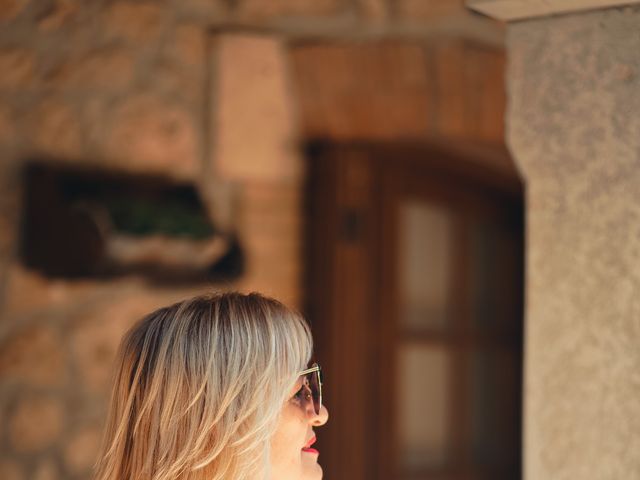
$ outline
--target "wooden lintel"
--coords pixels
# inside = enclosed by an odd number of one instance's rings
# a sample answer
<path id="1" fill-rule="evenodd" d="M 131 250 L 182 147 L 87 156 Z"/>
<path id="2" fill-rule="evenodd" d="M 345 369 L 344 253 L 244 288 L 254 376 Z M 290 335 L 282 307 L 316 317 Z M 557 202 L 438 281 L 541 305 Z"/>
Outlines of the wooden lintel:
<path id="1" fill-rule="evenodd" d="M 636 4 L 640 4 L 640 0 L 467 0 L 467 7 L 475 11 L 496 19 L 503 21 L 514 21 L 559 14 L 563 14 L 582 11 L 625 6 Z"/>

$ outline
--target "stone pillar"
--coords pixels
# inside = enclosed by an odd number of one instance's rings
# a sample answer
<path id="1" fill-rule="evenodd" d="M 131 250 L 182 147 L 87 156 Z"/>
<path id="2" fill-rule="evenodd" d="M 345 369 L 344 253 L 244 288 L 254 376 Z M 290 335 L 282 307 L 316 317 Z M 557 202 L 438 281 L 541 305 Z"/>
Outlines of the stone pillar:
<path id="1" fill-rule="evenodd" d="M 527 249 L 524 476 L 526 480 L 640 479 L 640 34 L 640 7 L 636 6 L 537 19 L 508 25 L 508 143 L 525 180 L 527 193 Z"/>

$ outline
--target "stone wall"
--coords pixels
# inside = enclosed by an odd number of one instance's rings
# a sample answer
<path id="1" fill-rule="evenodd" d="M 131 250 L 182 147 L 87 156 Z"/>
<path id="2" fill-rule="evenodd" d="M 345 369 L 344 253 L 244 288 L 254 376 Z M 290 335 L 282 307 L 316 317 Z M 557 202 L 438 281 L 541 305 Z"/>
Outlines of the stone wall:
<path id="1" fill-rule="evenodd" d="M 512 152 L 527 182 L 527 269 L 525 425 L 525 480 L 621 479 L 640 478 L 640 262 L 640 95 L 640 39 L 638 32 L 640 13 L 639 7 L 598 11 L 518 23 L 509 26 L 508 43 L 510 62 L 508 71 L 509 89 L 508 137 Z"/>
<path id="2" fill-rule="evenodd" d="M 303 138 L 368 139 L 464 138 L 500 143 L 502 136 L 502 29 L 491 22 L 465 13 L 462 0 L 168 0 L 160 1 L 4 0 L 0 2 L 0 316 L 0 477 L 4 480 L 45 480 L 89 478 L 99 440 L 113 356 L 123 332 L 139 317 L 157 307 L 210 288 L 234 288 L 267 292 L 296 307 L 301 305 L 304 162 L 298 148 Z M 26 160 L 33 159 L 87 166 L 92 165 L 129 172 L 155 172 L 197 184 L 218 224 L 239 234 L 248 260 L 244 277 L 230 284 L 175 287 L 150 286 L 142 279 L 65 281 L 47 279 L 21 266 L 16 257 L 20 218 L 20 169 Z M 369 69 L 371 86 L 386 82 L 384 94 L 357 88 L 367 79 L 349 63 L 360 58 Z M 325 105 L 332 105 L 323 121 L 314 102 L 314 84 L 324 85 Z M 399 59 L 377 43 L 404 42 Z M 399 83 L 384 73 L 388 60 L 402 73 Z M 473 94 L 478 81 L 485 82 L 486 96 Z M 356 102 L 344 109 L 340 98 L 347 93 Z M 330 81 L 341 70 L 347 87 Z M 320 52 L 303 46 L 310 41 L 320 44 Z M 343 44 L 323 50 L 322 42 Z M 389 123 L 386 112 L 397 112 Z"/>

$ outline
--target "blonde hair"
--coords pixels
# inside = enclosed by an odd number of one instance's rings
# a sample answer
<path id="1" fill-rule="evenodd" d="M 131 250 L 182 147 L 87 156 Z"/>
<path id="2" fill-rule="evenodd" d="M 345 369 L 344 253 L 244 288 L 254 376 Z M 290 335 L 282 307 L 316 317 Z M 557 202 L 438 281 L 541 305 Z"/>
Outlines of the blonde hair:
<path id="1" fill-rule="evenodd" d="M 127 333 L 121 345 L 102 451 L 96 469 L 96 480 L 209 480 L 261 478 L 268 476 L 269 446 L 281 409 L 300 372 L 310 360 L 312 345 L 310 331 L 302 317 L 275 300 L 256 294 L 225 293 L 198 297 L 155 311 L 144 318 Z"/>

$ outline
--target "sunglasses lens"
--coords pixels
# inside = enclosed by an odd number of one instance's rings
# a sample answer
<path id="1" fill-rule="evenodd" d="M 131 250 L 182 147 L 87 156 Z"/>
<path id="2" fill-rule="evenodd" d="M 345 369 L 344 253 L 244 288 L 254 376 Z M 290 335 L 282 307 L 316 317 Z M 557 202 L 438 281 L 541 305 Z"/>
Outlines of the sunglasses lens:
<path id="1" fill-rule="evenodd" d="M 321 381 L 322 377 L 320 371 L 314 371 L 316 372 L 311 372 L 308 376 L 309 387 L 311 391 L 312 398 L 313 400 L 315 413 L 319 415 L 321 408 L 321 404 L 322 400 L 321 393 Z"/>

